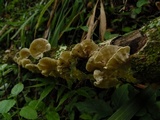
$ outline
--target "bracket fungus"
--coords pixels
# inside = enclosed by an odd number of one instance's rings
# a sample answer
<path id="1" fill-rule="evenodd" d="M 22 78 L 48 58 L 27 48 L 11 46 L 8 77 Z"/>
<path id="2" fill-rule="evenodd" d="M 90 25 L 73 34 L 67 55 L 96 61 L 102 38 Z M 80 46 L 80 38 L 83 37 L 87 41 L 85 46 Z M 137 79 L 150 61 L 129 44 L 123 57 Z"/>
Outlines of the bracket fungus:
<path id="1" fill-rule="evenodd" d="M 26 63 L 25 68 L 34 73 L 40 73 L 40 71 L 37 66 L 36 64 L 30 63 L 31 64 L 27 64 Z"/>
<path id="2" fill-rule="evenodd" d="M 38 64 L 37 65 L 39 70 L 41 70 L 41 73 L 45 76 L 52 76 L 56 77 L 58 75 L 57 68 L 57 60 L 53 59 L 49 57 L 45 57 L 41 59 L 40 59 Z"/>
<path id="3" fill-rule="evenodd" d="M 37 38 L 39 39 L 36 39 L 31 43 L 29 48 L 31 56 L 36 59 L 42 58 L 43 57 L 43 53 L 49 51 L 51 48 L 51 46 L 49 42 L 48 41 L 48 40 L 41 38 Z"/>
<path id="4" fill-rule="evenodd" d="M 99 49 L 98 51 L 94 52 L 94 53 L 89 59 L 86 65 L 86 70 L 90 72 L 95 70 L 96 69 L 103 69 L 109 60 L 113 55 L 114 54 L 115 54 L 120 47 L 115 45 L 108 45 L 106 46 L 105 46 Z"/>
<path id="5" fill-rule="evenodd" d="M 18 65 L 22 65 L 23 59 L 27 59 L 30 55 L 30 52 L 28 48 L 23 48 L 15 55 L 14 59 L 15 63 L 16 61 Z M 24 66 L 24 65 L 23 64 L 23 66 Z"/>
<path id="6" fill-rule="evenodd" d="M 130 51 L 130 47 L 128 46 L 124 46 L 126 47 L 120 47 L 112 56 L 108 61 L 105 67 L 103 68 L 108 69 L 116 69 L 120 66 L 124 64 L 122 63 L 126 63 L 126 62 L 129 58 Z"/>
<path id="7" fill-rule="evenodd" d="M 94 51 L 98 49 L 98 45 L 93 42 L 95 41 L 87 39 L 85 40 L 82 41 L 82 42 L 75 45 L 72 50 L 72 55 L 75 56 L 83 58 L 90 57 L 94 52 Z"/>
<path id="8" fill-rule="evenodd" d="M 86 65 L 86 70 L 90 72 L 94 71 L 93 72 L 93 76 L 96 81 L 94 83 L 95 86 L 102 88 L 107 88 L 115 86 L 120 83 L 117 79 L 117 78 L 119 74 L 116 72 L 118 72 L 122 71 L 121 66 L 122 65 L 127 62 L 128 58 L 129 60 L 130 47 L 128 46 L 123 47 L 112 45 L 108 45 L 106 46 L 105 46 L 98 51 L 93 54 L 89 59 Z"/>
<path id="9" fill-rule="evenodd" d="M 30 59 L 25 58 L 21 60 L 20 63 L 22 66 L 22 67 L 26 68 L 24 67 L 28 64 L 31 64 L 32 63 Z"/>
<path id="10" fill-rule="evenodd" d="M 97 70 L 95 70 L 93 74 L 93 76 L 96 81 L 94 83 L 95 86 L 101 88 L 108 88 L 116 86 L 116 85 L 121 83 L 122 82 L 118 81 L 115 75 L 115 71 L 101 70 L 103 71 Z"/>
<path id="11" fill-rule="evenodd" d="M 65 68 L 69 68 L 71 61 L 72 58 L 71 53 L 70 51 L 65 51 L 61 53 L 58 60 L 57 61 L 57 71 L 61 73 L 62 73 L 63 69 Z"/>
<path id="12" fill-rule="evenodd" d="M 77 44 L 73 47 L 71 52 L 72 56 L 83 58 L 87 57 L 84 52 L 80 43 Z"/>
<path id="13" fill-rule="evenodd" d="M 28 48 L 22 48 L 19 52 L 19 56 L 22 58 L 28 58 L 30 56 L 30 52 Z"/>
<path id="14" fill-rule="evenodd" d="M 129 59 L 130 47 L 128 46 L 123 47 L 115 45 L 109 45 L 99 46 L 92 40 L 87 39 L 82 41 L 82 42 L 77 44 L 73 47 L 71 51 L 67 50 L 69 51 L 63 50 L 58 56 L 58 58 L 51 58 L 51 56 L 47 56 L 45 57 L 44 58 L 43 53 L 49 51 L 51 48 L 51 46 L 46 39 L 40 38 L 34 40 L 31 44 L 29 48 L 22 48 L 18 54 L 18 58 L 16 55 L 16 62 L 23 67 L 33 72 L 40 73 L 45 76 L 61 77 L 62 78 L 66 80 L 75 80 L 73 79 L 81 80 L 86 79 L 95 80 L 94 83 L 95 86 L 101 88 L 107 88 L 115 86 L 120 83 L 121 83 L 117 78 L 119 74 L 118 72 L 123 70 L 124 69 L 120 69 L 120 65 L 122 65 Z M 78 58 L 87 60 L 87 62 L 80 67 L 82 68 L 77 68 L 79 67 L 78 60 L 80 59 Z M 83 66 L 88 72 L 84 71 Z"/>

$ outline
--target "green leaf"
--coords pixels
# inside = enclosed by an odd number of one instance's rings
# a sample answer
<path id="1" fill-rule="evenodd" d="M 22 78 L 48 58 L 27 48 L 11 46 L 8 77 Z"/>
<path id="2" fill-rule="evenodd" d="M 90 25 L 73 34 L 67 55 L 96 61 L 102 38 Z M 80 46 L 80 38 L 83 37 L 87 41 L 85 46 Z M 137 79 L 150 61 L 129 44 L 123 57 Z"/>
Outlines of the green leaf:
<path id="1" fill-rule="evenodd" d="M 29 102 L 28 106 L 29 106 L 37 110 L 43 110 L 45 106 L 44 102 L 41 101 L 41 103 L 40 101 L 37 107 L 38 100 L 33 100 Z"/>
<path id="2" fill-rule="evenodd" d="M 36 23 L 35 29 L 37 30 L 41 22 L 42 18 L 44 14 L 47 10 L 49 7 L 50 5 L 51 7 L 51 4 L 55 1 L 53 0 L 49 0 L 49 2 L 45 4 L 45 5 L 40 13 L 37 24 Z"/>
<path id="3" fill-rule="evenodd" d="M 13 96 L 17 96 L 21 91 L 22 93 L 23 88 L 24 90 L 24 85 L 21 83 L 16 84 L 12 89 L 11 92 L 12 97 Z"/>
<path id="4" fill-rule="evenodd" d="M 47 120 L 60 120 L 60 117 L 58 113 L 54 111 L 51 111 L 47 113 L 46 116 Z"/>
<path id="5" fill-rule="evenodd" d="M 8 64 L 3 64 L 1 65 L 0 66 L 0 72 L 3 72 L 5 68 L 6 68 Z"/>
<path id="6" fill-rule="evenodd" d="M 105 32 L 105 35 L 104 36 L 106 40 L 113 39 L 119 36 L 119 34 L 112 34 L 109 32 Z"/>
<path id="7" fill-rule="evenodd" d="M 3 120 L 12 120 L 12 118 L 11 114 L 7 113 L 4 113 L 2 114 L 4 118 Z"/>
<path id="8" fill-rule="evenodd" d="M 72 97 L 75 93 L 75 91 L 70 91 L 72 92 L 69 92 L 63 95 L 63 96 L 60 100 L 56 108 L 56 110 L 63 104 L 66 99 L 67 101 L 67 99 Z"/>
<path id="9" fill-rule="evenodd" d="M 148 88 L 144 90 L 143 90 L 139 93 L 131 100 L 121 106 L 108 120 L 130 120 L 141 108 L 145 107 L 148 102 L 149 98 L 151 98 L 153 95 L 155 91 L 149 88 Z"/>
<path id="10" fill-rule="evenodd" d="M 100 99 L 88 99 L 84 102 L 79 102 L 75 104 L 75 105 L 79 111 L 83 114 L 83 113 L 94 114 L 98 117 L 95 118 L 100 119 L 106 117 L 112 114 L 112 110 L 109 104 L 110 103 L 107 103 L 104 101 Z"/>
<path id="11" fill-rule="evenodd" d="M 0 113 L 6 113 L 15 105 L 16 101 L 12 99 L 8 100 L 6 100 L 0 101 Z"/>
<path id="12" fill-rule="evenodd" d="M 12 39 L 12 40 L 18 35 L 21 30 L 25 28 L 25 27 L 34 17 L 38 12 L 38 10 L 36 10 L 34 14 L 33 14 L 26 20 L 25 21 L 19 28 L 16 32 L 10 39 Z"/>
<path id="13" fill-rule="evenodd" d="M 129 95 L 128 86 L 130 84 L 126 84 L 124 85 L 123 85 L 118 88 L 117 88 L 113 94 L 111 99 L 112 103 L 116 109 L 118 108 L 127 101 L 129 100 L 128 93 Z"/>
<path id="14" fill-rule="evenodd" d="M 26 106 L 22 108 L 20 112 L 20 116 L 21 116 L 27 119 L 37 119 L 38 115 L 37 117 L 37 113 L 36 110 L 29 106 Z"/>
<path id="15" fill-rule="evenodd" d="M 136 15 L 141 13 L 142 9 L 141 7 L 139 8 L 135 8 L 131 11 L 133 12 L 132 15 L 133 19 L 134 18 L 136 17 L 133 17 L 133 15 L 137 16 Z"/>
<path id="16" fill-rule="evenodd" d="M 54 87 L 54 85 L 49 85 L 51 86 L 47 86 L 43 91 L 41 94 L 39 99 L 36 105 L 36 108 L 40 102 L 51 92 Z"/>
<path id="17" fill-rule="evenodd" d="M 130 27 L 124 27 L 123 26 L 122 31 L 127 32 L 133 31 L 132 30 L 132 28 Z"/>
<path id="18" fill-rule="evenodd" d="M 88 31 L 88 26 L 80 26 L 81 29 L 86 32 Z"/>
<path id="19" fill-rule="evenodd" d="M 149 3 L 149 1 L 147 0 L 138 0 L 138 2 L 136 4 L 137 7 L 142 7 L 144 5 Z"/>
<path id="20" fill-rule="evenodd" d="M 78 89 L 77 88 L 76 92 L 78 95 L 83 96 L 87 98 L 90 98 L 96 95 L 95 90 L 94 92 L 91 88 L 87 87 L 82 87 Z"/>
<path id="21" fill-rule="evenodd" d="M 88 114 L 87 114 L 83 113 L 85 114 L 80 115 L 80 118 L 84 120 L 92 120 L 92 116 Z"/>
<path id="22" fill-rule="evenodd" d="M 142 117 L 141 116 L 139 120 L 153 120 L 153 119 L 150 114 L 147 114 Z"/>

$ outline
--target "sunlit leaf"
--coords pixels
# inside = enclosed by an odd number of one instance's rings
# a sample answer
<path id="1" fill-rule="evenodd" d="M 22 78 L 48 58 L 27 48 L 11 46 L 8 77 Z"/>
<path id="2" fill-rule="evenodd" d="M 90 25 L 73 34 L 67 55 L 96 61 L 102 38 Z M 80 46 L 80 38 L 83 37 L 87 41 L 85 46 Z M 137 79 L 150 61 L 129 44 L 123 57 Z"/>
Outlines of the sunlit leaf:
<path id="1" fill-rule="evenodd" d="M 12 89 L 11 92 L 12 97 L 13 96 L 17 96 L 21 91 L 22 93 L 23 88 L 24 90 L 24 85 L 21 83 L 16 84 Z"/>
<path id="2" fill-rule="evenodd" d="M 38 100 L 33 100 L 29 102 L 28 106 L 29 106 L 37 110 L 43 110 L 43 109 L 45 106 L 44 102 L 41 101 L 41 103 L 40 101 L 37 107 Z"/>
<path id="3" fill-rule="evenodd" d="M 60 120 L 60 117 L 58 113 L 54 111 L 51 111 L 47 113 L 46 116 L 47 120 Z"/>
<path id="4" fill-rule="evenodd" d="M 11 114 L 7 113 L 4 113 L 2 114 L 4 118 L 3 120 L 12 120 L 12 118 Z"/>
<path id="5" fill-rule="evenodd" d="M 4 70 L 7 66 L 9 64 L 4 64 L 0 65 L 0 70 L 1 72 L 4 71 Z"/>
<path id="6" fill-rule="evenodd" d="M 6 113 L 15 105 L 16 101 L 12 99 L 10 100 L 6 100 L 0 101 L 0 113 Z"/>
<path id="7" fill-rule="evenodd" d="M 27 119 L 37 119 L 38 116 L 36 110 L 29 106 L 26 106 L 22 108 L 20 112 L 20 116 L 21 116 Z"/>

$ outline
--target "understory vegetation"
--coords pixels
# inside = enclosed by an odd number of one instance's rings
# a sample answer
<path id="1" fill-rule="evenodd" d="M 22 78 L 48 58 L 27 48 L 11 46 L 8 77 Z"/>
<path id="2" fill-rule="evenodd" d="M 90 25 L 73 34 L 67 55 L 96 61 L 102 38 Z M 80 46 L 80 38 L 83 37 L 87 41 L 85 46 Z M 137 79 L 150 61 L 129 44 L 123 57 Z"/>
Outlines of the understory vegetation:
<path id="1" fill-rule="evenodd" d="M 138 29 L 149 23 L 152 20 L 160 15 L 160 1 L 156 0 L 33 0 L 35 1 L 27 0 L 0 0 L 0 120 L 24 120 L 28 119 L 39 120 L 114 120 L 160 120 L 160 91 L 158 87 L 153 85 L 147 85 L 152 87 L 147 87 L 144 84 L 136 85 L 126 82 L 117 86 L 106 89 L 97 88 L 93 85 L 93 81 L 87 79 L 79 80 L 75 79 L 65 80 L 63 78 L 48 76 L 44 76 L 38 73 L 33 73 L 16 64 L 13 59 L 19 50 L 25 47 L 29 47 L 32 41 L 37 38 L 44 38 L 48 40 L 51 45 L 53 51 L 58 55 L 61 49 L 63 50 L 69 49 L 87 37 L 89 29 L 89 18 L 93 13 L 95 7 L 95 9 L 93 33 L 90 37 L 97 44 L 123 35 Z M 105 24 L 106 31 L 102 37 L 102 32 L 101 23 Z M 80 60 L 77 67 L 80 67 L 86 61 Z M 101 14 L 102 6 L 101 4 L 103 4 L 105 16 Z"/>

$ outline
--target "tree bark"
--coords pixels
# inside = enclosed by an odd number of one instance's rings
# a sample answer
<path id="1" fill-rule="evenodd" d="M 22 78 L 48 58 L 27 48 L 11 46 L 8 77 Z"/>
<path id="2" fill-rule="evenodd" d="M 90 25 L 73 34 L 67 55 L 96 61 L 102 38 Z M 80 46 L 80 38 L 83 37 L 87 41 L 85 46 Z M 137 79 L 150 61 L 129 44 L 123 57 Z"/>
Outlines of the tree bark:
<path id="1" fill-rule="evenodd" d="M 131 50 L 130 52 L 131 56 L 130 55 L 131 70 L 133 74 L 134 77 L 142 83 L 156 83 L 160 81 L 160 17 L 158 17 L 150 22 L 149 24 L 145 26 L 140 29 L 121 37 L 117 39 L 112 40 L 111 43 L 111 44 L 115 45 L 124 46 L 130 46 Z"/>

